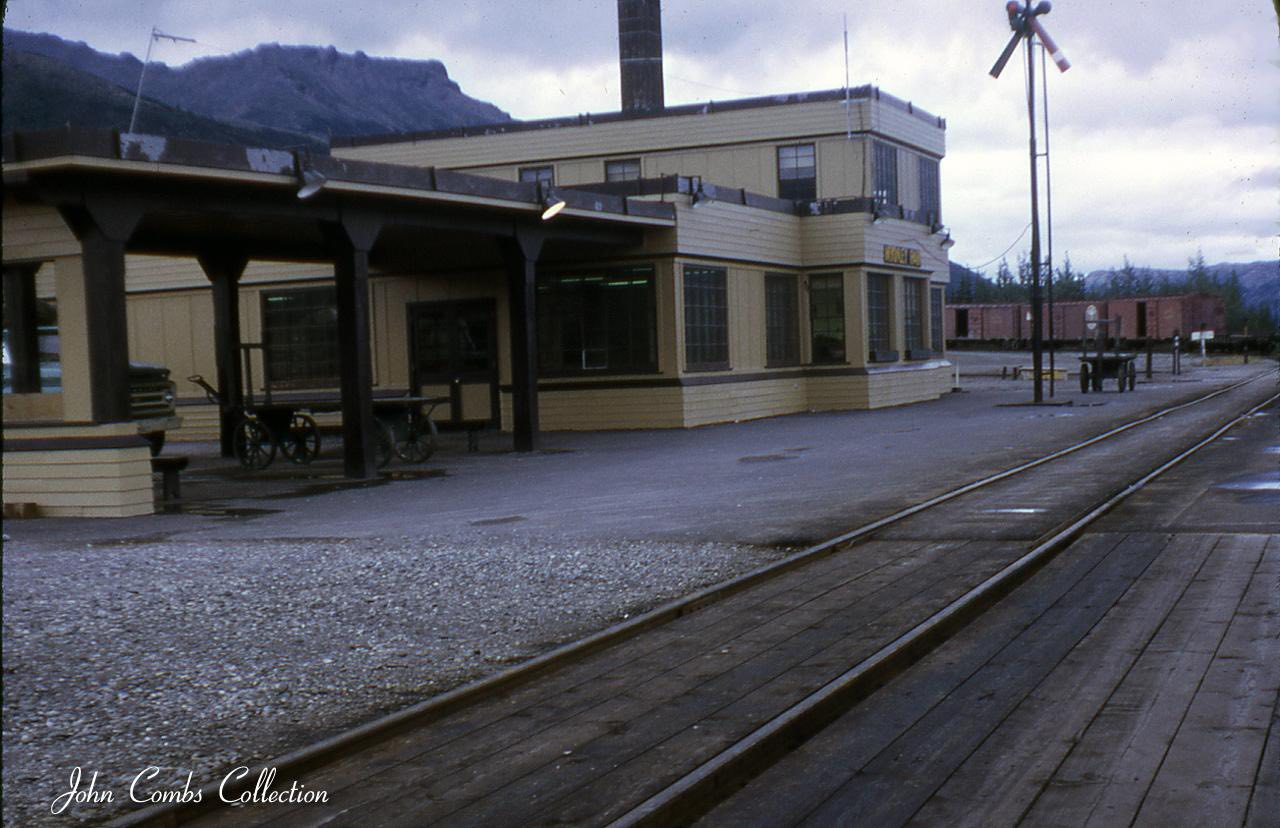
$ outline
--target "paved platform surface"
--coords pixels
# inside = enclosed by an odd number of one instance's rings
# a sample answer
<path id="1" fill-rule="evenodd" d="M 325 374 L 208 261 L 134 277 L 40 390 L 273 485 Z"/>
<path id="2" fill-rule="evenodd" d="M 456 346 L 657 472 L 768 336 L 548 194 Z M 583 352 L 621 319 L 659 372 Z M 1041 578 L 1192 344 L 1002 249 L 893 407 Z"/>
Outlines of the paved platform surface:
<path id="1" fill-rule="evenodd" d="M 703 825 L 784 825 L 1113 826 L 1276 826 L 1280 821 L 1280 412 L 1274 406 L 1139 493 L 988 614 L 703 819 Z"/>

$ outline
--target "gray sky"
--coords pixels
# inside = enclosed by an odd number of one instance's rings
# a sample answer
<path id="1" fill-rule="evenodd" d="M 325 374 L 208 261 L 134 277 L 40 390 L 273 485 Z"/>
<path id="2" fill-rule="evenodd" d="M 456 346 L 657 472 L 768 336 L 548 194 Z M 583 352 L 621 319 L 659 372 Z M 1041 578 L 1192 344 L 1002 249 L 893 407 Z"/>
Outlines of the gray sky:
<path id="1" fill-rule="evenodd" d="M 1280 45 L 1275 9 L 1263 0 L 1227 4 L 1210 0 L 1061 0 L 1043 21 L 1074 66 L 1049 78 L 1055 255 L 1069 253 L 1077 270 L 1119 265 L 1124 255 L 1140 266 L 1181 268 L 1200 248 L 1209 262 L 1275 258 L 1280 244 Z M 942 167 L 944 216 L 956 241 L 952 259 L 975 266 L 1028 247 L 1029 235 L 1013 245 L 1029 221 L 1027 128 L 1023 64 L 1014 60 L 998 82 L 986 74 L 1010 34 L 1000 0 L 747 0 L 663 0 L 666 94 L 668 104 L 840 87 L 844 81 L 842 15 L 849 14 L 851 83 L 873 83 L 948 120 L 947 155 Z M 616 3 L 611 0 L 521 0 L 247 2 L 243 0 L 9 0 L 4 25 L 84 41 L 101 51 L 145 54 L 150 26 L 199 40 L 196 46 L 159 41 L 152 58 L 172 65 L 270 42 L 323 45 L 380 56 L 441 59 L 464 91 L 524 119 L 618 109 Z"/>

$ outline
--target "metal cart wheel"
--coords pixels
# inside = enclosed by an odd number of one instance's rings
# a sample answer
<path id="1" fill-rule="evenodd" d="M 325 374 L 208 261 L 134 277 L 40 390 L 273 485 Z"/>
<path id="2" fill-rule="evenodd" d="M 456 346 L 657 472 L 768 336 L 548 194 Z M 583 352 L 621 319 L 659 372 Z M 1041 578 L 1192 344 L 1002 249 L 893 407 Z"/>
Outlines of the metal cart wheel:
<path id="1" fill-rule="evenodd" d="M 1087 394 L 1090 389 L 1090 365 L 1086 362 L 1082 362 L 1080 369 L 1080 388 L 1082 394 Z"/>
<path id="2" fill-rule="evenodd" d="M 377 426 L 375 438 L 375 457 L 377 469 L 384 468 L 390 461 L 395 450 L 396 438 L 391 425 L 382 420 L 377 420 Z"/>
<path id="3" fill-rule="evenodd" d="M 295 412 L 291 418 L 287 430 L 280 443 L 280 448 L 284 455 L 293 463 L 303 465 L 309 464 L 319 455 L 321 442 L 318 426 L 311 416 Z"/>
<path id="4" fill-rule="evenodd" d="M 404 461 L 410 463 L 423 463 L 433 454 L 437 444 L 437 429 L 433 421 L 428 417 L 424 421 L 410 424 L 406 430 L 404 439 L 397 438 L 395 442 L 395 452 Z"/>
<path id="5" fill-rule="evenodd" d="M 255 417 L 247 417 L 237 425 L 234 436 L 234 451 L 242 467 L 255 470 L 265 469 L 273 462 L 276 451 L 276 443 L 270 429 Z"/>

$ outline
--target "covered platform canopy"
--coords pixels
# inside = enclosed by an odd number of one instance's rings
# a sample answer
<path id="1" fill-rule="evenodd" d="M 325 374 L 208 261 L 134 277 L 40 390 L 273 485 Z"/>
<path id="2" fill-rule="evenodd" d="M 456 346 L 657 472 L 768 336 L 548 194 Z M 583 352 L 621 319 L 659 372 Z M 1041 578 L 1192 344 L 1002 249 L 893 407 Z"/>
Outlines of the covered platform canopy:
<path id="1" fill-rule="evenodd" d="M 62 318 L 61 326 L 84 325 L 89 366 L 83 375 L 93 423 L 123 422 L 129 418 L 128 349 L 124 254 L 139 253 L 194 257 L 212 286 L 218 386 L 227 398 L 220 428 L 224 450 L 229 452 L 234 424 L 226 413 L 241 405 L 239 282 L 247 262 L 254 259 L 331 263 L 336 283 L 345 474 L 365 478 L 375 473 L 368 273 L 373 269 L 411 270 L 423 264 L 506 270 L 509 299 L 514 446 L 520 452 L 536 448 L 538 431 L 535 278 L 540 258 L 583 258 L 641 245 L 647 230 L 673 227 L 676 215 L 671 204 L 500 180 L 427 167 L 411 167 L 100 130 L 62 130 L 8 135 L 3 138 L 3 173 L 6 204 L 39 204 L 56 209 L 79 243 L 83 266 L 84 318 Z M 33 255 L 12 256 L 6 243 L 4 265 L 5 295 L 13 325 L 15 377 L 26 376 L 34 352 L 34 277 L 43 260 Z M 545 205 L 554 198 L 566 204 L 553 219 L 543 220 Z"/>

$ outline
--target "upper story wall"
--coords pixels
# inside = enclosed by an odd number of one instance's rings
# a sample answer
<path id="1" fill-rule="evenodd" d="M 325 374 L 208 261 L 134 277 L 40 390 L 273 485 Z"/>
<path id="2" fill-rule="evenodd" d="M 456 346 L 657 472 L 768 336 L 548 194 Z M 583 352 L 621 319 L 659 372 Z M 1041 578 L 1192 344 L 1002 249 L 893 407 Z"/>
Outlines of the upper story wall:
<path id="1" fill-rule="evenodd" d="M 868 97 L 853 97 L 848 111 L 843 100 L 827 93 L 820 99 L 705 110 L 683 107 L 678 114 L 598 122 L 554 121 L 537 127 L 478 134 L 431 136 L 334 147 L 333 155 L 390 163 L 451 168 L 516 181 L 522 166 L 553 166 L 555 183 L 571 186 L 605 181 L 605 165 L 610 160 L 639 159 L 641 178 L 675 174 L 701 177 L 720 186 L 740 187 L 766 195 L 778 195 L 777 147 L 808 142 L 815 145 L 817 199 L 870 195 L 873 170 L 868 148 L 871 141 L 884 141 L 897 147 L 899 204 L 910 209 L 919 209 L 918 158 L 940 159 L 945 151 L 945 124 L 940 120 L 874 91 Z"/>

